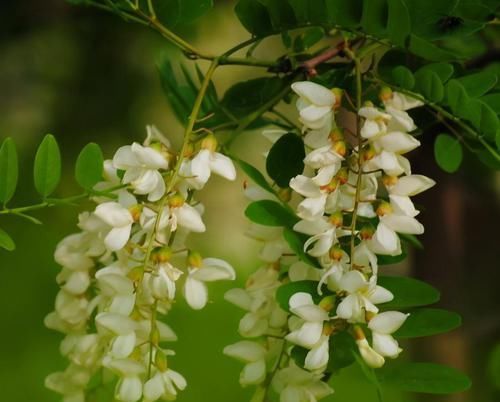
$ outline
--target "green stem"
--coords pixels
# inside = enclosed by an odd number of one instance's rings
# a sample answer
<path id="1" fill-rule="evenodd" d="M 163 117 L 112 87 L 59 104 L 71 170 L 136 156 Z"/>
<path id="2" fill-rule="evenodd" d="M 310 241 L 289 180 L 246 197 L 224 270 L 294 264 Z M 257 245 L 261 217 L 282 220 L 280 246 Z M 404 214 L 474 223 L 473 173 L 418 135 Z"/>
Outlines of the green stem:
<path id="1" fill-rule="evenodd" d="M 362 138 L 360 133 L 361 121 L 359 114 L 359 110 L 362 105 L 362 87 L 361 64 L 360 60 L 350 49 L 346 48 L 345 51 L 348 56 L 355 62 L 356 84 L 356 100 L 357 124 L 356 130 L 357 146 L 358 150 L 357 155 L 357 163 L 358 173 L 356 183 L 356 187 L 354 207 L 352 215 L 351 229 L 350 256 L 351 268 L 353 264 L 353 260 L 355 244 L 356 223 L 357 223 L 358 208 L 360 200 L 362 173 L 362 155 L 361 151 L 362 143 Z"/>

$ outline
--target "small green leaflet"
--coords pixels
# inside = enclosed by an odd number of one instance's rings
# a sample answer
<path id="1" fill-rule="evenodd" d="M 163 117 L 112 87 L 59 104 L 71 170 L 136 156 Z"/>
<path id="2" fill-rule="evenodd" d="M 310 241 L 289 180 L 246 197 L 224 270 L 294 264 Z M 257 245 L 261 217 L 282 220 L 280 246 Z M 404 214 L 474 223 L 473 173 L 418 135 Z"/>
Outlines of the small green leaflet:
<path id="1" fill-rule="evenodd" d="M 437 163 L 445 172 L 452 173 L 456 172 L 462 163 L 463 155 L 462 144 L 455 138 L 446 134 L 441 134 L 437 136 L 434 145 L 434 155 Z"/>
<path id="2" fill-rule="evenodd" d="M 378 377 L 382 383 L 392 386 L 405 391 L 411 392 L 437 394 L 448 394 L 465 391 L 470 388 L 471 384 L 470 379 L 466 375 L 455 369 L 447 366 L 431 363 L 404 363 L 391 368 L 385 367 L 377 371 Z"/>
<path id="3" fill-rule="evenodd" d="M 276 195 L 275 191 L 267 181 L 263 174 L 258 170 L 254 167 L 248 163 L 238 158 L 232 157 L 232 158 L 249 178 L 251 179 L 259 186 L 263 189 L 274 195 Z"/>
<path id="4" fill-rule="evenodd" d="M 11 199 L 15 192 L 18 179 L 18 160 L 16 148 L 14 141 L 10 138 L 6 138 L 3 142 L 0 148 L 0 203 L 6 204 Z"/>
<path id="5" fill-rule="evenodd" d="M 378 284 L 393 293 L 394 297 L 393 301 L 378 305 L 382 310 L 405 309 L 432 304 L 440 300 L 440 294 L 435 288 L 428 284 L 419 280 L 407 277 L 393 276 L 380 276 L 378 280 Z"/>
<path id="6" fill-rule="evenodd" d="M 275 181 L 277 185 L 283 188 L 289 187 L 289 183 L 292 178 L 302 173 L 304 169 L 305 148 L 302 139 L 293 133 L 287 133 L 280 137 L 271 148 L 267 157 L 266 164 L 266 169 L 269 176 Z"/>
<path id="7" fill-rule="evenodd" d="M 269 200 L 260 200 L 250 203 L 245 210 L 245 215 L 253 222 L 267 226 L 275 226 L 292 227 L 299 220 L 291 211 L 275 201 Z"/>
<path id="8" fill-rule="evenodd" d="M 75 178 L 79 185 L 86 189 L 90 189 L 102 179 L 103 167 L 103 155 L 100 146 L 94 143 L 89 143 L 81 151 L 77 159 L 75 167 Z"/>
<path id="9" fill-rule="evenodd" d="M 414 338 L 434 335 L 450 331 L 460 326 L 462 321 L 460 316 L 456 313 L 441 309 L 427 308 L 421 308 L 410 312 L 410 314 L 403 325 L 394 335 L 396 338 Z"/>
<path id="10" fill-rule="evenodd" d="M 413 74 L 409 69 L 404 66 L 396 66 L 391 72 L 392 80 L 396 85 L 408 90 L 412 90 L 415 85 L 415 78 Z"/>
<path id="11" fill-rule="evenodd" d="M 328 363 L 327 370 L 331 372 L 336 372 L 341 369 L 351 365 L 355 360 L 355 356 L 358 352 L 358 349 L 354 339 L 348 332 L 343 331 L 332 335 L 329 341 L 329 345 L 330 357 Z"/>
<path id="12" fill-rule="evenodd" d="M 50 134 L 45 136 L 38 149 L 35 157 L 34 168 L 34 179 L 35 187 L 39 194 L 45 197 L 49 196 L 56 188 L 59 182 L 61 175 L 61 156 L 57 142 L 54 136 Z"/>
<path id="13" fill-rule="evenodd" d="M 11 237 L 7 234 L 4 230 L 0 229 L 0 247 L 3 248 L 8 251 L 13 251 L 15 248 L 15 244 Z"/>

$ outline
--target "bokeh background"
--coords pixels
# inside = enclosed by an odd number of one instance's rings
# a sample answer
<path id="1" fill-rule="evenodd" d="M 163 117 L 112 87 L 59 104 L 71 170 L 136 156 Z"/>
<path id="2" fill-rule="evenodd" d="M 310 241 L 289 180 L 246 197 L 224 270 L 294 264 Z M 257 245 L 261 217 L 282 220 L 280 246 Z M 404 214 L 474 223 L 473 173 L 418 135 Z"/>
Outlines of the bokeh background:
<path id="1" fill-rule="evenodd" d="M 63 151 L 64 177 L 57 195 L 66 196 L 79 192 L 72 177 L 74 161 L 80 149 L 90 141 L 99 143 L 109 158 L 117 146 L 144 139 L 146 124 L 154 123 L 178 145 L 181 131 L 161 91 L 156 65 L 162 55 L 181 60 L 181 56 L 155 33 L 96 10 L 70 6 L 61 0 L 2 2 L 0 9 L 0 140 L 8 136 L 15 138 L 20 155 L 22 177 L 15 200 L 15 205 L 27 205 L 37 200 L 31 181 L 33 157 L 37 145 L 46 133 L 55 134 Z M 500 401 L 500 312 L 500 250 L 499 175 L 481 166 L 472 155 L 466 155 L 465 165 L 454 176 L 441 173 L 433 161 L 431 140 L 424 139 L 424 146 L 414 158 L 415 170 L 436 179 L 439 185 L 417 200 L 423 205 L 421 218 L 428 231 L 422 238 L 427 251 L 413 251 L 407 264 L 390 268 L 392 272 L 412 275 L 427 280 L 442 291 L 440 306 L 453 309 L 464 316 L 464 327 L 448 334 L 406 344 L 406 354 L 418 361 L 430 360 L 452 365 L 465 371 L 473 378 L 474 385 L 469 392 L 451 397 L 417 397 L 386 391 L 387 402 L 434 401 L 459 402 Z M 52 309 L 57 287 L 54 279 L 58 269 L 52 258 L 54 247 L 61 238 L 75 230 L 77 207 L 63 207 L 36 214 L 45 223 L 41 227 L 15 218 L 1 216 L 0 224 L 16 239 L 17 252 L 0 252 L 0 402 L 51 402 L 60 399 L 43 387 L 43 379 L 48 374 L 65 366 L 57 351 L 60 335 L 43 327 L 43 318 Z M 179 342 L 173 346 L 178 354 L 172 364 L 189 379 L 189 387 L 179 398 L 180 402 L 222 402 L 249 401 L 250 393 L 237 385 L 241 365 L 220 354 L 224 346 L 239 339 L 236 331 L 241 312 L 223 300 L 223 293 L 235 284 L 214 284 L 210 290 L 212 303 L 202 312 L 193 312 L 181 301 L 169 317 L 169 323 L 179 335 Z M 256 258 L 258 245 L 243 235 L 246 226 L 242 188 L 244 177 L 240 174 L 235 184 L 215 179 L 202 196 L 208 211 L 206 217 L 208 232 L 202 236 L 194 236 L 194 243 L 203 253 L 228 259 L 238 270 L 238 286 L 259 264 Z M 232 14 L 233 2 L 218 1 L 216 8 L 194 25 L 181 27 L 180 32 L 203 49 L 219 52 L 249 37 Z M 376 401 L 375 393 L 355 367 L 331 379 L 337 394 L 326 400 L 332 402 Z M 469 46 L 475 69 L 499 60 L 499 28 L 492 28 L 486 34 L 454 46 Z M 236 141 L 234 150 L 243 158 L 261 167 L 265 143 L 258 132 L 248 132 Z M 214 78 L 221 92 L 241 78 L 255 76 L 260 72 L 241 68 L 223 67 Z M 260 51 L 262 56 L 272 56 L 272 44 Z"/>

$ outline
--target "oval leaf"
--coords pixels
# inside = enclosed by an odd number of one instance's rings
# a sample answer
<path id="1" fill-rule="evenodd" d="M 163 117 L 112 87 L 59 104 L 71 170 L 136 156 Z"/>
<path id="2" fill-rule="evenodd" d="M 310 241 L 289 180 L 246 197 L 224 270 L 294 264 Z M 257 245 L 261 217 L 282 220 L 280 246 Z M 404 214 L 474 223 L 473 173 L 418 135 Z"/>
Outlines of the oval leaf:
<path id="1" fill-rule="evenodd" d="M 249 204 L 245 211 L 245 215 L 253 222 L 267 226 L 277 226 L 292 227 L 299 219 L 290 211 L 277 202 L 270 200 L 259 200 L 261 201 L 256 201 Z"/>
<path id="2" fill-rule="evenodd" d="M 61 158 L 59 148 L 56 140 L 54 136 L 48 133 L 44 138 L 37 151 L 34 164 L 34 179 L 35 187 L 39 194 L 46 197 L 54 191 L 59 182 L 61 174 Z"/>
<path id="3" fill-rule="evenodd" d="M 304 169 L 305 150 L 303 141 L 296 135 L 292 133 L 287 133 L 279 138 L 272 147 L 268 155 L 266 162 L 266 169 L 269 176 L 275 181 L 277 185 L 283 188 L 289 187 L 290 179 L 302 173 Z"/>
<path id="4" fill-rule="evenodd" d="M 3 248 L 8 251 L 13 251 L 15 248 L 15 244 L 11 237 L 7 234 L 4 230 L 0 229 L 0 247 Z"/>
<path id="5" fill-rule="evenodd" d="M 14 141 L 10 138 L 6 138 L 0 148 L 0 203 L 6 204 L 12 197 L 14 195 L 18 179 L 18 160 L 16 148 Z"/>
<path id="6" fill-rule="evenodd" d="M 418 71 L 415 75 L 417 86 L 417 90 L 428 99 L 434 102 L 438 102 L 442 100 L 444 96 L 444 87 L 438 75 L 434 71 L 422 69 Z"/>
<path id="7" fill-rule="evenodd" d="M 413 73 L 409 69 L 404 66 L 398 66 L 393 69 L 391 73 L 393 82 L 397 85 L 405 89 L 412 90 L 415 85 L 415 79 Z"/>
<path id="8" fill-rule="evenodd" d="M 481 72 L 472 74 L 459 78 L 458 80 L 463 86 L 467 92 L 469 96 L 474 97 L 479 97 L 485 94 L 496 85 L 498 79 L 496 74 L 488 72 Z"/>
<path id="9" fill-rule="evenodd" d="M 435 288 L 428 284 L 419 280 L 407 277 L 389 276 L 380 276 L 378 279 L 378 284 L 392 292 L 394 296 L 394 300 L 380 305 L 384 310 L 399 309 L 405 309 L 432 304 L 440 300 L 440 293 Z"/>
<path id="10" fill-rule="evenodd" d="M 461 164 L 463 157 L 463 153 L 462 146 L 459 141 L 455 138 L 449 135 L 445 134 L 440 134 L 436 139 L 434 145 L 434 154 L 437 164 L 445 171 L 449 173 L 453 173 L 458 170 Z"/>
<path id="11" fill-rule="evenodd" d="M 406 363 L 390 369 L 383 369 L 378 371 L 378 376 L 381 382 L 395 387 L 402 390 L 410 392 L 438 394 L 448 394 L 465 391 L 471 386 L 470 380 L 466 375 L 455 369 L 447 366 L 430 363 Z"/>
<path id="12" fill-rule="evenodd" d="M 401 328 L 394 334 L 395 337 L 402 338 L 414 338 L 434 335 L 450 331 L 460 326 L 462 321 L 460 316 L 456 313 L 441 309 L 423 308 L 412 311 Z"/>
<path id="13" fill-rule="evenodd" d="M 97 183 L 102 180 L 103 166 L 103 155 L 101 149 L 98 144 L 93 143 L 89 143 L 81 151 L 77 159 L 75 167 L 75 178 L 79 185 L 86 189 L 90 189 Z"/>

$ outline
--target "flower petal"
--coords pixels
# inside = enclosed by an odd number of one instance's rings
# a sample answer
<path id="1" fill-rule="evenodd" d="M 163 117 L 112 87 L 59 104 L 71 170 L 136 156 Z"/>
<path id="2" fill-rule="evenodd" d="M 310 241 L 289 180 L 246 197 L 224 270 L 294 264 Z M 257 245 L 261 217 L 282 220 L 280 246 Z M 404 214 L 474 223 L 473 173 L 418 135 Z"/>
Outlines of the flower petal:
<path id="1" fill-rule="evenodd" d="M 204 283 L 189 276 L 188 276 L 185 283 L 184 288 L 184 292 L 185 298 L 190 307 L 196 310 L 203 309 L 207 303 L 208 299 L 208 293 L 206 285 Z"/>

